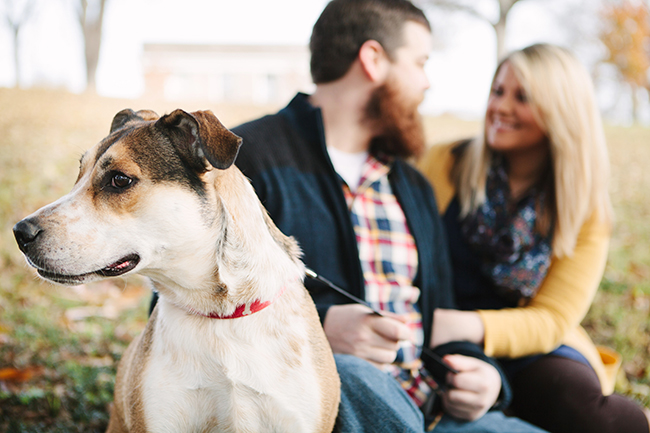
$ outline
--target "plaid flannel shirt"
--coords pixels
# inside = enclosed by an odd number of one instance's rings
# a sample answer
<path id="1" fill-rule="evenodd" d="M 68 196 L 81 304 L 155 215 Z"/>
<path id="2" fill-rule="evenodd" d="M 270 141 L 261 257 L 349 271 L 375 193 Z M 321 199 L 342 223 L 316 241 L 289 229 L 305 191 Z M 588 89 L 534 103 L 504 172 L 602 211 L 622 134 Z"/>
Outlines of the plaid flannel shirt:
<path id="1" fill-rule="evenodd" d="M 374 308 L 407 316 L 409 325 L 415 336 L 415 345 L 407 341 L 401 342 L 396 359 L 388 369 L 418 406 L 422 405 L 437 386 L 430 374 L 424 369 L 420 356 L 424 338 L 421 315 L 417 302 L 421 291 L 412 285 L 418 266 L 418 254 L 414 239 L 410 232 L 402 209 L 391 189 L 388 179 L 391 161 L 386 157 L 369 155 L 364 165 L 358 187 L 354 193 L 343 181 L 343 187 L 356 236 L 365 285 L 365 298 Z"/>

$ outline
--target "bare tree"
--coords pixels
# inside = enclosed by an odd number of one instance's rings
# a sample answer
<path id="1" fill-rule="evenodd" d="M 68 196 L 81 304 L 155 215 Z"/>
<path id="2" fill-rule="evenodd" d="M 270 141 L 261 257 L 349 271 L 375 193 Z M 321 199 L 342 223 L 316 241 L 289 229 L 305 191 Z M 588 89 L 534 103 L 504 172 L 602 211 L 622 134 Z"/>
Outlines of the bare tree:
<path id="1" fill-rule="evenodd" d="M 5 14 L 6 21 L 12 33 L 13 39 L 15 78 L 15 83 L 14 87 L 18 88 L 20 85 L 20 65 L 19 42 L 19 34 L 24 25 L 29 19 L 33 11 L 37 0 L 3 0 L 4 4 Z"/>
<path id="2" fill-rule="evenodd" d="M 103 22 L 106 0 L 79 0 L 76 5 L 77 9 L 77 15 L 82 32 L 84 41 L 84 51 L 87 81 L 87 90 L 94 92 L 96 91 L 96 74 L 101 46 Z"/>
<path id="3" fill-rule="evenodd" d="M 425 7 L 428 6 L 442 9 L 454 12 L 463 12 L 488 23 L 495 29 L 497 44 L 497 62 L 506 54 L 505 49 L 505 40 L 507 17 L 514 4 L 523 0 L 496 0 L 499 10 L 498 16 L 495 22 L 494 17 L 490 17 L 483 12 L 478 6 L 478 2 L 474 0 L 421 0 L 418 2 Z"/>

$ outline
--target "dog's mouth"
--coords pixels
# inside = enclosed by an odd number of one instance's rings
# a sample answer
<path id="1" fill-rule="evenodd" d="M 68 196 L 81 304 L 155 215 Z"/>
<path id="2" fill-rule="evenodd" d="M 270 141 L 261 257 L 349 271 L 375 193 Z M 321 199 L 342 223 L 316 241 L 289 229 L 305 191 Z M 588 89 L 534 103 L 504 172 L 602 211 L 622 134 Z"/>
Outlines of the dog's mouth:
<path id="1" fill-rule="evenodd" d="M 137 254 L 130 254 L 115 262 L 99 270 L 83 274 L 77 275 L 62 274 L 60 273 L 50 271 L 37 267 L 37 271 L 40 276 L 46 279 L 60 284 L 69 285 L 80 284 L 87 280 L 94 275 L 98 275 L 104 277 L 114 277 L 122 275 L 134 269 L 140 261 L 140 256 Z"/>
<path id="2" fill-rule="evenodd" d="M 131 254 L 100 270 L 94 273 L 107 277 L 111 277 L 118 276 L 130 271 L 136 267 L 140 260 L 139 255 L 135 254 Z"/>

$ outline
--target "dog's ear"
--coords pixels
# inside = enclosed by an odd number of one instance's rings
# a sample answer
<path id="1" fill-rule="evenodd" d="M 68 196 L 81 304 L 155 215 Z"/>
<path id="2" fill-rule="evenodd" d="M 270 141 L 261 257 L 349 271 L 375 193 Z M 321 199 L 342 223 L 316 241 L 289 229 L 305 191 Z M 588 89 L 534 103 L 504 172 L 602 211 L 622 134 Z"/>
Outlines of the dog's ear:
<path id="1" fill-rule="evenodd" d="M 240 147 L 242 143 L 242 138 L 236 135 L 226 128 L 211 111 L 197 111 L 192 113 L 200 126 L 199 133 L 204 153 L 210 164 L 216 168 L 225 169 L 234 163 Z"/>
<path id="2" fill-rule="evenodd" d="M 237 155 L 242 139 L 224 127 L 211 111 L 199 111 L 191 114 L 179 109 L 171 113 L 160 118 L 156 124 L 165 129 L 174 142 L 191 151 L 193 156 L 202 162 L 204 167 L 209 164 L 218 169 L 226 169 L 232 165 Z"/>
<path id="3" fill-rule="evenodd" d="M 111 124 L 110 133 L 120 129 L 127 125 L 129 123 L 134 122 L 151 121 L 156 120 L 160 117 L 153 111 L 149 110 L 140 110 L 136 112 L 131 109 L 124 109 L 115 115 Z"/>

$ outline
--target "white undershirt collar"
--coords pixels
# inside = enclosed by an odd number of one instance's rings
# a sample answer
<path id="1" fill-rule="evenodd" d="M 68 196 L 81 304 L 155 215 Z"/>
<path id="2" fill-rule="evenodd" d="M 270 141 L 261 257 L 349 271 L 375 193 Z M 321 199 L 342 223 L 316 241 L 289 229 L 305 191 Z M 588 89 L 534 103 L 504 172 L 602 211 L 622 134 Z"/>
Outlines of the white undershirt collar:
<path id="1" fill-rule="evenodd" d="M 352 192 L 356 191 L 360 181 L 364 164 L 368 158 L 369 152 L 365 151 L 354 153 L 343 152 L 331 146 L 327 146 L 327 150 L 329 154 L 332 164 L 335 170 L 348 186 Z"/>

